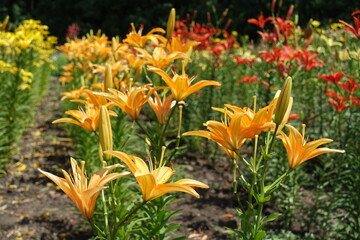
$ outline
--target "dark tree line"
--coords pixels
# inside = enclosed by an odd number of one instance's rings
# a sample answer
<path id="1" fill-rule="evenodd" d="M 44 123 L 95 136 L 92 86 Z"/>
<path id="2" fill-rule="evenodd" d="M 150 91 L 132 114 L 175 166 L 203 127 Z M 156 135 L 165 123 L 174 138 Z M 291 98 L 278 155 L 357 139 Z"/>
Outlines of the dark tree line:
<path id="1" fill-rule="evenodd" d="M 73 23 L 77 23 L 82 30 L 81 34 L 88 32 L 91 28 L 95 30 L 100 29 L 109 36 L 119 35 L 124 36 L 129 30 L 131 21 L 137 25 L 140 24 L 145 24 L 145 32 L 155 26 L 165 27 L 168 14 L 171 8 L 175 7 L 177 11 L 177 16 L 183 19 L 188 14 L 192 15 L 196 10 L 196 22 L 207 22 L 207 12 L 211 13 L 212 21 L 215 25 L 216 19 L 220 18 L 223 11 L 228 8 L 229 10 L 226 19 L 233 19 L 229 29 L 238 31 L 241 34 L 249 34 L 252 36 L 257 31 L 256 27 L 247 24 L 247 18 L 256 18 L 261 11 L 266 15 L 270 15 L 270 10 L 271 0 L 194 0 L 190 1 L 178 0 L 59 0 L 2 0 L 0 3 L 0 18 L 3 19 L 9 14 L 11 22 L 18 23 L 25 19 L 31 18 L 41 20 L 43 24 L 48 25 L 52 34 L 58 36 L 63 42 L 67 27 Z M 304 27 L 310 18 L 326 23 L 330 21 L 335 22 L 341 19 L 351 21 L 351 13 L 356 10 L 360 9 L 360 4 L 358 0 L 344 0 L 340 1 L 318 0 L 282 0 L 283 3 L 281 8 L 276 9 L 283 17 L 291 4 L 295 4 L 295 13 L 299 13 L 299 23 Z M 226 21 L 220 25 L 224 26 Z M 213 12 L 216 8 L 216 14 Z"/>

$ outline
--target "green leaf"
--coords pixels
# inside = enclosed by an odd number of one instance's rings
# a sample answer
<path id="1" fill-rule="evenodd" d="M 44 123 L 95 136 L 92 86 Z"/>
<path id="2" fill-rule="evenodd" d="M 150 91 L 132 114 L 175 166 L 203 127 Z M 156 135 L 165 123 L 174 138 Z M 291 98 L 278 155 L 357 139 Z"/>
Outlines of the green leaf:
<path id="1" fill-rule="evenodd" d="M 266 232 L 264 231 L 260 231 L 262 232 L 258 232 L 255 237 L 255 240 L 262 240 L 265 236 Z"/>
<path id="2" fill-rule="evenodd" d="M 269 222 L 276 220 L 277 218 L 283 215 L 284 214 L 279 213 L 276 213 L 272 214 L 266 217 L 265 218 L 264 222 L 268 223 Z"/>

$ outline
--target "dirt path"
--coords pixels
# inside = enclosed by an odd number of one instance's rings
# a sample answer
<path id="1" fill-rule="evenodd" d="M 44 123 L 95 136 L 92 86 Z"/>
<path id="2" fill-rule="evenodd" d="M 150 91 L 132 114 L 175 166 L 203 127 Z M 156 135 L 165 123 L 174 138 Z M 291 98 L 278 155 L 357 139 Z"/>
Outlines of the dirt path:
<path id="1" fill-rule="evenodd" d="M 41 240 L 60 239 L 75 239 L 80 240 L 89 238 L 89 229 L 86 223 L 82 224 L 82 219 L 69 198 L 61 192 L 56 189 L 55 186 L 38 172 L 36 168 L 42 168 L 57 174 L 60 168 L 64 168 L 64 165 L 68 163 L 69 156 L 71 152 L 70 148 L 71 144 L 66 137 L 65 132 L 56 125 L 51 124 L 60 112 L 60 86 L 53 80 L 47 95 L 46 95 L 38 108 L 35 121 L 24 137 L 20 154 L 13 159 L 13 163 L 7 167 L 7 175 L 0 178 L 0 239 L 14 239 L 18 240 L 37 239 Z"/>

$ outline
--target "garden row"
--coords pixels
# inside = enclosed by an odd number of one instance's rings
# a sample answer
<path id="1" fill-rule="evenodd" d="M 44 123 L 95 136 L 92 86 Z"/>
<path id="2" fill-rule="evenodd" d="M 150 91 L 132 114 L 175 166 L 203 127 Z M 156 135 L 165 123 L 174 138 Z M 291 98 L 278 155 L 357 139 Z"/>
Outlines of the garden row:
<path id="1" fill-rule="evenodd" d="M 171 11 L 166 30 L 156 27 L 145 34 L 141 24 L 136 31 L 135 24 L 123 40 L 117 37 L 110 40 L 105 34 L 92 32 L 80 38 L 72 34 L 65 45 L 58 47 L 67 62 L 59 79 L 64 88 L 62 100 L 66 109 L 65 116 L 53 122 L 63 123 L 72 139 L 77 153 L 71 161 L 72 170 L 70 175 L 63 170 L 64 178 L 41 170 L 71 198 L 99 236 L 108 239 L 175 239 L 177 224 L 169 221 L 176 212 L 167 208 L 179 199 L 167 192 L 180 191 L 199 197 L 196 189 L 212 187 L 204 183 L 206 179 L 189 179 L 186 172 L 177 166 L 177 158 L 190 152 L 208 160 L 214 168 L 218 159 L 228 158 L 233 179 L 233 198 L 236 203 L 237 227 L 228 232 L 230 239 L 284 239 L 357 239 L 360 228 L 359 172 L 360 168 L 358 126 L 355 121 L 359 116 L 360 59 L 359 41 L 360 11 L 353 12 L 353 25 L 342 20 L 329 26 L 322 27 L 319 22 L 311 20 L 305 30 L 299 27 L 292 5 L 285 16 L 278 16 L 274 11 L 270 17 L 261 15 L 247 21 L 257 26 L 262 40 L 255 45 L 244 36 L 215 27 L 211 23 L 199 24 L 189 18 L 175 21 L 175 9 Z M 4 85 L 3 76 L 18 78 L 17 88 L 10 88 L 16 96 L 41 96 L 30 91 L 46 84 L 37 84 L 26 90 L 28 81 L 23 80 L 22 75 L 2 70 L 1 81 Z M 20 98 L 10 106 L 20 109 L 34 104 L 24 104 L 24 98 Z M 278 228 L 266 233 L 266 224 L 275 221 Z M 330 148 L 318 147 L 329 142 L 335 139 Z M 3 52 L 9 58 L 18 56 L 14 53 Z M 33 66 L 37 61 L 32 60 L 26 64 Z M 7 117 L 3 119 L 25 119 Z M 88 184 L 87 176 L 92 176 Z"/>

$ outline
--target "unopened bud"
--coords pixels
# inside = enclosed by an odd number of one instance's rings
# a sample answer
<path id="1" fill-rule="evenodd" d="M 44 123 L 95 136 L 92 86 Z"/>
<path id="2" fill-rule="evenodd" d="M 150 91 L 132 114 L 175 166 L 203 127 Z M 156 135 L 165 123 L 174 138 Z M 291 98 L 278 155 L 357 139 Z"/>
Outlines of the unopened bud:
<path id="1" fill-rule="evenodd" d="M 100 113 L 99 132 L 99 137 L 101 149 L 103 152 L 106 151 L 111 151 L 113 147 L 112 132 L 110 119 L 107 107 L 105 106 L 101 106 L 100 109 Z M 104 160 L 108 161 L 111 159 L 111 155 L 105 154 L 103 156 Z"/>
<path id="2" fill-rule="evenodd" d="M 176 15 L 175 8 L 172 8 L 170 12 L 167 24 L 166 34 L 166 38 L 169 39 L 172 37 L 173 29 L 174 31 L 175 21 Z"/>
<path id="3" fill-rule="evenodd" d="M 294 5 L 290 5 L 289 9 L 287 13 L 286 20 L 289 20 L 294 10 Z"/>
<path id="4" fill-rule="evenodd" d="M 307 25 L 305 30 L 304 37 L 306 39 L 308 39 L 312 36 L 313 30 L 311 23 L 312 23 L 312 19 L 311 18 Z"/>
<path id="5" fill-rule="evenodd" d="M 9 20 L 9 16 L 6 16 L 6 17 L 2 23 L 0 25 L 0 31 L 5 31 L 6 28 Z"/>
<path id="6" fill-rule="evenodd" d="M 290 99 L 292 87 L 292 78 L 288 76 L 283 86 L 279 97 L 277 103 L 276 107 L 275 112 L 274 111 L 275 117 L 274 122 L 278 125 L 280 125 L 282 122 L 285 116 L 288 111 L 288 107 L 290 103 Z"/>
<path id="7" fill-rule="evenodd" d="M 193 51 L 193 47 L 191 47 L 193 46 L 189 47 L 188 51 L 186 52 L 186 56 L 187 56 L 184 61 L 184 66 L 186 67 L 191 60 L 191 55 Z"/>
<path id="8" fill-rule="evenodd" d="M 110 64 L 106 64 L 105 74 L 104 89 L 105 92 L 109 92 L 108 90 L 109 88 L 113 88 L 113 84 L 112 69 Z"/>
<path id="9" fill-rule="evenodd" d="M 146 145 L 151 146 L 151 142 L 149 138 L 145 138 L 145 141 Z"/>
<path id="10" fill-rule="evenodd" d="M 271 12 L 274 13 L 275 11 L 276 0 L 272 0 L 271 8 Z"/>

